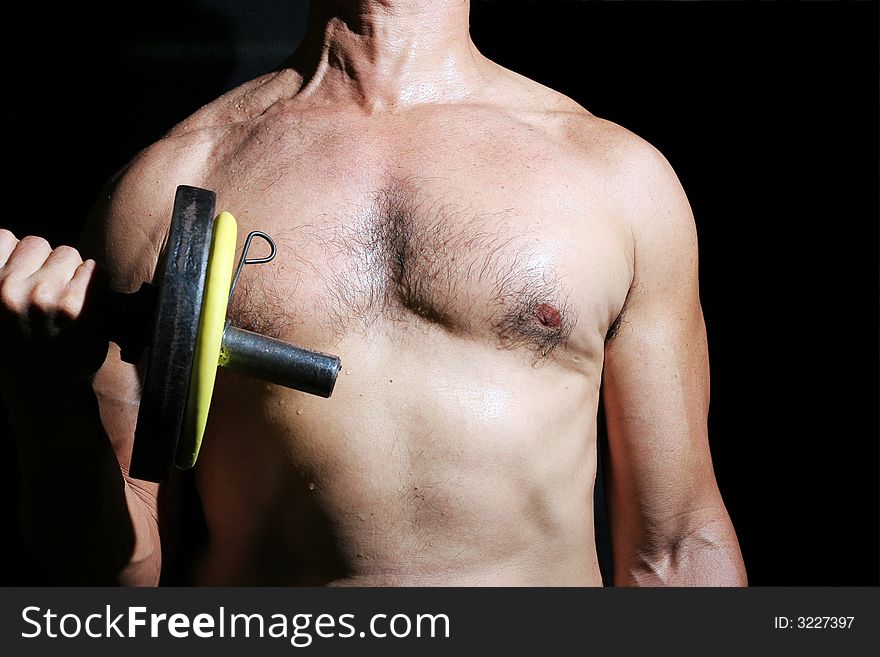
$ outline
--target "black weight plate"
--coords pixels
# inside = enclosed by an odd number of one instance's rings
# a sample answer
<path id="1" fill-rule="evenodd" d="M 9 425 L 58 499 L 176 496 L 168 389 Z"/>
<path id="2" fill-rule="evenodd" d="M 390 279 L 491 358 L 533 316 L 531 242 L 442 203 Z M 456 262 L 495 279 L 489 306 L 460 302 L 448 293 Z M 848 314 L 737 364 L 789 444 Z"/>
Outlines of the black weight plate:
<path id="1" fill-rule="evenodd" d="M 216 198 L 213 191 L 182 185 L 177 188 L 164 266 L 159 284 L 160 288 L 152 339 L 150 346 L 134 441 L 129 474 L 136 479 L 158 482 L 167 478 L 173 465 L 187 397 L 210 248 Z"/>

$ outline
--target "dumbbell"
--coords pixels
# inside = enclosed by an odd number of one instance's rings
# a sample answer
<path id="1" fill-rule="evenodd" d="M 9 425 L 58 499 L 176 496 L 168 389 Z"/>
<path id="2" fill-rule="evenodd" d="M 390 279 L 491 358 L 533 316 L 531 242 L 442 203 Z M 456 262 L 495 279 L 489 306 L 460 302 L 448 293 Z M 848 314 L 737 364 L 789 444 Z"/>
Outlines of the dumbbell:
<path id="1" fill-rule="evenodd" d="M 158 482 L 168 478 L 174 465 L 181 469 L 192 468 L 197 459 L 205 429 L 218 366 L 282 386 L 325 397 L 331 396 L 341 364 L 339 357 L 310 350 L 232 326 L 226 316 L 231 292 L 237 236 L 236 219 L 226 211 L 214 216 L 216 196 L 211 190 L 183 185 L 177 187 L 166 253 L 156 285 L 145 283 L 136 293 L 103 292 L 95 302 L 109 339 L 119 345 L 123 361 L 139 365 L 146 350 L 144 378 L 129 473 L 134 478 Z M 236 281 L 243 265 L 268 259 L 247 260 L 249 237 L 235 273 Z"/>

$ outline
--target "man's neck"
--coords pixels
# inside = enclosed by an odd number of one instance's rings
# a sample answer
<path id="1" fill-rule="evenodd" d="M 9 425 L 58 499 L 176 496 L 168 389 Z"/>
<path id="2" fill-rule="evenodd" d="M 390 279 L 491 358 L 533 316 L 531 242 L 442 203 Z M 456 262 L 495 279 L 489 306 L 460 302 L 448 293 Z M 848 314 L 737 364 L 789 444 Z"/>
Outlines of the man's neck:
<path id="1" fill-rule="evenodd" d="M 333 101 L 353 101 L 370 111 L 380 111 L 413 104 L 457 100 L 469 94 L 475 87 L 477 62 L 481 57 L 469 37 L 469 0 L 313 0 L 310 11 L 308 33 L 289 64 L 303 75 L 301 94 L 319 94 Z"/>

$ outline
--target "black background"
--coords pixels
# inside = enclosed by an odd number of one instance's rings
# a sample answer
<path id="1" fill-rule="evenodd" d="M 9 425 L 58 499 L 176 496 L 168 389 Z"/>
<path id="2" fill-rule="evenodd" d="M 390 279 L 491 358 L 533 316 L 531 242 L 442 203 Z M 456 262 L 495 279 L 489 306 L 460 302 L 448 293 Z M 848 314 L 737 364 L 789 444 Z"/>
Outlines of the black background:
<path id="1" fill-rule="evenodd" d="M 740 540 L 752 585 L 878 585 L 878 576 L 878 188 L 878 4 L 872 2 L 474 2 L 471 34 L 484 55 L 572 97 L 592 112 L 626 126 L 658 147 L 676 168 L 694 208 L 700 240 L 702 301 L 709 334 L 712 373 L 711 444 L 718 480 Z M 6 49 L 7 167 L 3 225 L 21 234 L 42 234 L 54 243 L 73 242 L 104 181 L 136 152 L 201 105 L 231 87 L 280 63 L 303 36 L 304 1 L 157 0 L 134 5 L 105 2 L 21 7 L 22 16 L 6 28 L 18 34 L 20 44 Z M 2 508 L 8 548 L 25 564 L 16 536 L 16 472 L 12 441 L 6 438 L 2 454 Z M 36 584 L 40 574 L 14 565 L 4 573 L 4 583 Z"/>

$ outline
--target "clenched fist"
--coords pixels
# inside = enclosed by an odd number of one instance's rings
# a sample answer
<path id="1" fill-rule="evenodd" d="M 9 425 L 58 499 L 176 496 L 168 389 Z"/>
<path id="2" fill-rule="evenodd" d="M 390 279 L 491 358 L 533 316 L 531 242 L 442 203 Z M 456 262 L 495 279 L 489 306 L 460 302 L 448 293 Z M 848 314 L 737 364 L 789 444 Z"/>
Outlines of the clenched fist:
<path id="1" fill-rule="evenodd" d="M 88 379 L 100 366 L 107 352 L 108 340 L 99 329 L 92 303 L 94 288 L 106 288 L 106 277 L 92 260 L 83 261 L 77 250 L 66 245 L 53 249 L 44 238 L 30 236 L 18 239 L 8 230 L 0 229 L 0 349 L 4 366 L 0 369 L 5 392 L 15 390 L 29 394 L 36 390 L 68 387 Z"/>

